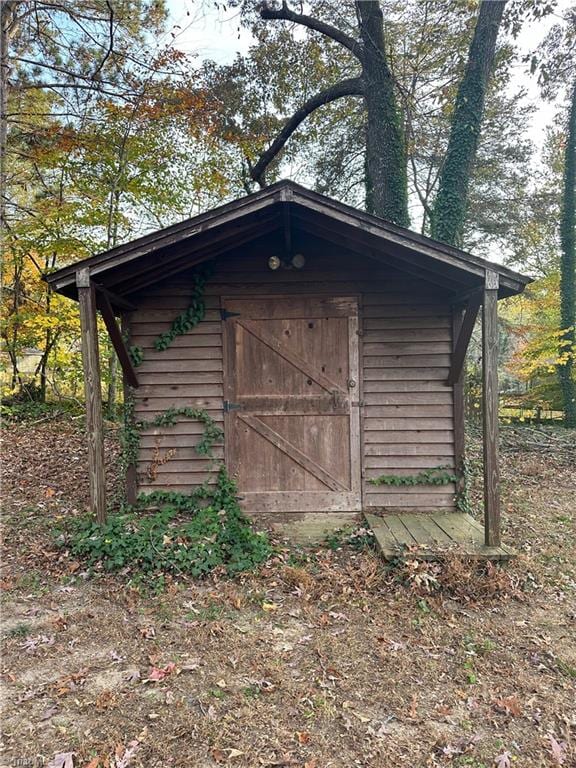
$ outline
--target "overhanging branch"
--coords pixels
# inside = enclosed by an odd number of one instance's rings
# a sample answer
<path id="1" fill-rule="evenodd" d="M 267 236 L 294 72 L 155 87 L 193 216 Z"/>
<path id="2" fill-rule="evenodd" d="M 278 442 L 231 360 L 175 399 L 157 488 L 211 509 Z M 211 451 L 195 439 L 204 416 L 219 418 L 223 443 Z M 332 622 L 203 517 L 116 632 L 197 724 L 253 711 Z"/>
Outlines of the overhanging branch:
<path id="1" fill-rule="evenodd" d="M 250 173 L 253 180 L 262 185 L 264 173 L 269 165 L 282 149 L 286 142 L 307 116 L 321 106 L 347 96 L 362 96 L 364 92 L 363 82 L 361 78 L 351 78 L 340 82 L 317 94 L 300 107 L 286 123 L 270 146 L 260 157 L 256 165 L 252 167 Z"/>
<path id="2" fill-rule="evenodd" d="M 308 28 L 319 32 L 340 43 L 353 53 L 362 62 L 362 46 L 360 42 L 336 27 L 311 16 L 290 10 L 285 0 L 280 8 L 273 8 L 264 0 L 259 8 L 261 18 L 267 20 L 285 20 L 302 25 Z"/>

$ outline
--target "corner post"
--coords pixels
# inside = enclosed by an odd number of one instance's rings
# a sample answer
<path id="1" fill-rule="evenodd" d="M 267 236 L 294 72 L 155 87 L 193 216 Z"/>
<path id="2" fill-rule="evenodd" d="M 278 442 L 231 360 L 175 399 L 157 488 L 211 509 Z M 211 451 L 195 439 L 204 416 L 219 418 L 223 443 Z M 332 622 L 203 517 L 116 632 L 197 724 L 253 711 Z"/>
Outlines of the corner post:
<path id="1" fill-rule="evenodd" d="M 456 485 L 457 493 L 461 495 L 465 486 L 464 474 L 465 452 L 464 383 L 464 372 L 463 368 L 458 378 L 452 385 L 453 393 L 454 442 L 455 462 L 455 471 L 458 479 Z M 452 335 L 453 355 L 463 322 L 463 307 L 452 307 Z"/>
<path id="2" fill-rule="evenodd" d="M 90 272 L 88 268 L 81 268 L 76 273 L 76 284 L 78 291 L 80 314 L 82 351 L 86 408 L 86 425 L 87 435 L 91 510 L 100 524 L 104 524 L 107 518 L 104 463 L 102 407 L 96 309 L 96 299 L 94 286 L 90 279 Z"/>
<path id="3" fill-rule="evenodd" d="M 486 269 L 485 278 L 482 320 L 483 417 L 484 490 L 485 546 L 500 547 L 500 497 L 499 462 L 498 379 L 498 312 L 497 307 L 499 280 L 498 273 Z"/>
<path id="4" fill-rule="evenodd" d="M 137 498 L 137 476 L 136 465 L 131 461 L 125 468 L 126 473 L 125 478 L 125 490 L 127 503 L 132 506 L 136 504 Z M 133 426 L 129 422 L 133 415 L 131 411 L 130 405 L 133 392 L 130 384 L 127 378 L 126 372 L 123 368 L 123 388 L 124 410 L 124 428 L 128 429 Z M 122 336 L 124 340 L 128 341 L 131 329 L 130 316 L 123 312 L 121 319 L 121 326 Z"/>

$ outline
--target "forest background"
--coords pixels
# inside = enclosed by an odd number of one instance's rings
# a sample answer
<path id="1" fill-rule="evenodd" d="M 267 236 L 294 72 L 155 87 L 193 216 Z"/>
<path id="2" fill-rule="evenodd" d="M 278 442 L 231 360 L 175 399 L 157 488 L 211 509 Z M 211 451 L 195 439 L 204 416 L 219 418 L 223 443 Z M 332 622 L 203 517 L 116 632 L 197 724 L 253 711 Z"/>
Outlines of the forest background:
<path id="1" fill-rule="evenodd" d="M 292 20 L 263 19 L 256 1 L 210 2 L 143 0 L 70 0 L 3 0 L 2 11 L 2 279 L 3 403 L 77 403 L 83 398 L 77 305 L 48 291 L 43 274 L 257 189 L 254 178 L 259 158 L 302 105 L 355 76 L 354 54 L 324 33 Z M 503 262 L 536 278 L 523 296 L 505 301 L 501 308 L 501 385 L 504 419 L 575 419 L 574 277 L 565 279 L 574 269 L 574 160 L 576 77 L 576 6 L 552 0 L 508 0 L 499 26 L 491 76 L 487 83 L 478 148 L 471 167 L 468 201 L 457 243 L 476 254 Z M 458 92 L 465 74 L 481 5 L 471 0 L 381 0 L 385 50 L 397 112 L 406 194 L 406 223 L 424 234 L 434 234 L 434 213 L 454 123 Z M 266 184 L 285 176 L 360 208 L 371 208 L 365 102 L 347 93 L 310 111 L 266 169 Z M 317 2 L 290 7 L 353 35 L 359 31 L 353 2 Z M 102 329 L 103 375 L 108 418 L 116 418 L 121 390 L 115 354 Z M 478 414 L 479 345 L 474 340 L 468 358 L 468 416 Z"/>

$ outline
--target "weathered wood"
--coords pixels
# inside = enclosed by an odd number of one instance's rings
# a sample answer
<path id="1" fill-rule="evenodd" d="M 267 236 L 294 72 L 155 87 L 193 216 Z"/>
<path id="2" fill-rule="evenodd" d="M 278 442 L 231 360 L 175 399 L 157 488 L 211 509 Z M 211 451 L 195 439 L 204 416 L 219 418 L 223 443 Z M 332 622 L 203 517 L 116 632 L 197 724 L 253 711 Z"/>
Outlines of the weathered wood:
<path id="1" fill-rule="evenodd" d="M 82 354 L 84 371 L 84 383 L 86 406 L 86 427 L 88 446 L 88 455 L 91 510 L 100 524 L 105 523 L 107 518 L 105 480 L 101 389 L 98 342 L 95 289 L 90 279 L 90 271 L 85 267 L 76 272 L 76 284 L 78 292 L 80 314 Z"/>
<path id="2" fill-rule="evenodd" d="M 96 300 L 113 346 L 121 366 L 125 379 L 130 386 L 136 388 L 140 385 L 120 329 L 116 321 L 110 301 L 106 292 L 97 291 L 96 296 Z"/>
<path id="3" fill-rule="evenodd" d="M 126 299 L 126 298 L 115 293 L 106 288 L 102 284 L 95 283 L 95 287 L 99 295 L 107 296 L 106 297 L 111 305 L 121 311 L 114 313 L 117 314 L 122 314 L 122 311 L 132 312 L 137 309 L 136 305 Z"/>
<path id="4" fill-rule="evenodd" d="M 464 395 L 464 373 L 452 384 L 453 396 L 454 442 L 455 464 L 458 477 L 457 488 L 457 493 L 461 495 L 464 491 L 465 485 L 464 469 L 465 471 L 465 419 L 464 408 L 465 404 Z M 453 307 L 453 343 L 455 348 L 462 327 L 463 317 L 461 309 L 457 307 Z"/>
<path id="5" fill-rule="evenodd" d="M 262 421 L 255 416 L 250 416 L 243 414 L 239 414 L 240 420 L 248 425 L 256 432 L 302 467 L 329 488 L 335 491 L 340 491 L 347 489 L 341 482 L 285 438 Z"/>
<path id="6" fill-rule="evenodd" d="M 486 546 L 498 547 L 500 543 L 500 510 L 499 461 L 498 386 L 498 313 L 497 309 L 498 293 L 498 273 L 487 270 L 486 275 L 483 306 L 482 345 L 483 375 L 483 433 L 485 542 Z"/>
<path id="7" fill-rule="evenodd" d="M 129 505 L 134 505 L 137 500 L 137 469 L 134 462 L 130 462 L 126 467 L 125 480 L 124 478 L 126 500 Z M 127 417 L 128 405 L 134 395 L 123 370 L 123 384 L 124 420 L 126 421 Z M 130 314 L 124 313 L 121 317 L 121 327 L 122 337 L 126 339 L 130 339 Z"/>
<path id="8" fill-rule="evenodd" d="M 224 296 L 221 303 L 233 315 L 225 321 L 225 344 L 227 359 L 225 370 L 225 396 L 235 407 L 226 414 L 227 433 L 226 450 L 230 468 L 237 475 L 240 492 L 249 511 L 270 511 L 283 505 L 283 511 L 358 510 L 361 504 L 359 446 L 355 445 L 356 461 L 352 461 L 352 447 L 359 436 L 357 403 L 359 382 L 357 352 L 356 303 L 349 298 L 318 296 L 238 299 Z"/>
<path id="9" fill-rule="evenodd" d="M 411 547 L 414 551 L 414 555 L 420 559 L 433 560 L 448 554 L 475 559 L 508 560 L 516 554 L 508 547 L 491 547 L 484 544 L 482 537 L 482 530 L 468 514 L 449 512 L 429 514 L 409 513 L 398 514 L 388 513 L 382 516 L 365 513 L 366 521 L 373 531 L 378 545 L 385 559 L 391 560 L 399 555 L 404 547 Z"/>
<path id="10" fill-rule="evenodd" d="M 482 293 L 478 292 L 470 297 L 463 317 L 459 327 L 452 354 L 452 361 L 447 379 L 447 383 L 452 385 L 461 380 L 463 373 L 464 365 L 466 354 L 475 324 L 479 309 L 482 302 Z"/>

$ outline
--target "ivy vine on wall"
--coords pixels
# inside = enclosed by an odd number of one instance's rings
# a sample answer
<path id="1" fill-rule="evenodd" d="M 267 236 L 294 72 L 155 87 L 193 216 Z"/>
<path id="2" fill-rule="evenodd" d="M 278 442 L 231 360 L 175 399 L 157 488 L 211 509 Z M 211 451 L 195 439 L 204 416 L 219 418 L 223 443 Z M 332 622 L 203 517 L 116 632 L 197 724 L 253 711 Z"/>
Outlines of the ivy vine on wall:
<path id="1" fill-rule="evenodd" d="M 430 469 L 424 470 L 416 474 L 408 475 L 384 475 L 368 480 L 372 484 L 378 486 L 384 485 L 395 486 L 437 485 L 446 485 L 457 482 L 458 478 L 450 468 L 446 466 L 441 466 Z"/>
<path id="2" fill-rule="evenodd" d="M 153 420 L 136 420 L 135 415 L 135 402 L 134 391 L 130 390 L 127 396 L 125 406 L 123 445 L 123 461 L 125 470 L 132 465 L 136 465 L 139 453 L 141 432 L 148 428 L 162 426 L 174 426 L 181 417 L 189 418 L 201 422 L 204 426 L 203 434 L 195 447 L 196 452 L 202 456 L 211 457 L 213 445 L 223 440 L 223 432 L 205 410 L 189 406 L 171 408 L 159 414 Z M 210 274 L 207 268 L 196 270 L 192 278 L 192 295 L 189 305 L 185 311 L 176 317 L 169 330 L 159 335 L 154 341 L 154 348 L 159 352 L 167 350 L 177 336 L 186 334 L 199 324 L 205 317 L 205 303 L 204 296 L 205 286 Z M 137 368 L 144 360 L 144 351 L 141 346 L 133 345 L 128 348 L 133 365 Z"/>
<path id="3" fill-rule="evenodd" d="M 170 329 L 159 336 L 154 342 L 156 350 L 161 351 L 166 350 L 172 343 L 177 336 L 186 334 L 190 331 L 204 319 L 205 315 L 205 308 L 204 291 L 209 275 L 208 270 L 204 269 L 196 272 L 193 277 L 192 297 L 188 308 L 173 321 Z"/>

